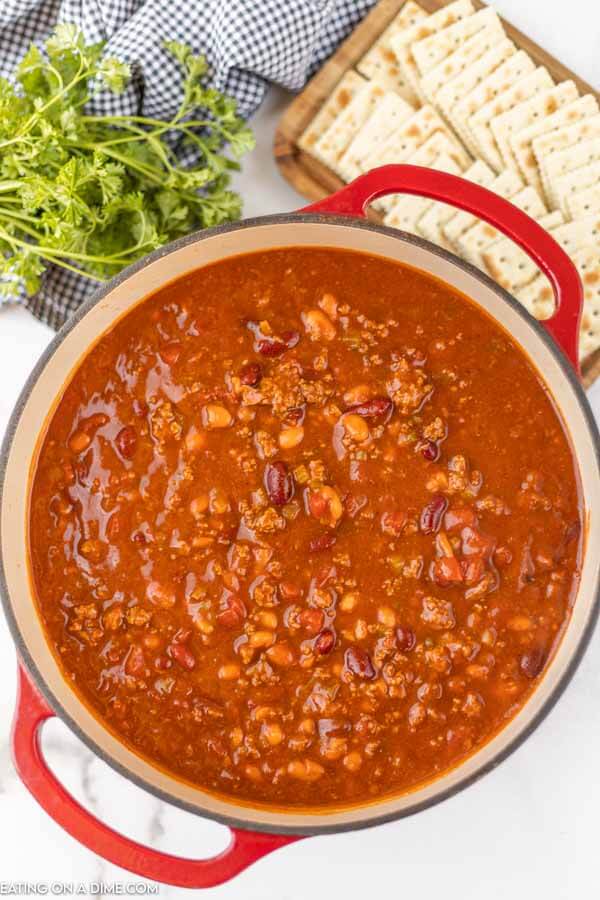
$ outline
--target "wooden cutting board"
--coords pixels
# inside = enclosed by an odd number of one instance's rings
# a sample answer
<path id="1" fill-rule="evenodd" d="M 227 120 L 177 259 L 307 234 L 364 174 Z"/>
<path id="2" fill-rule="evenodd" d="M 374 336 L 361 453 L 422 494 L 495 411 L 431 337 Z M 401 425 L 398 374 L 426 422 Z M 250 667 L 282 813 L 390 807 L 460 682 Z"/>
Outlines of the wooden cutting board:
<path id="1" fill-rule="evenodd" d="M 296 142 L 346 71 L 354 66 L 372 45 L 404 5 L 405 0 L 381 0 L 376 5 L 288 107 L 278 124 L 274 141 L 274 158 L 283 176 L 300 194 L 313 201 L 321 199 L 343 187 L 343 182 L 327 167 L 298 147 Z M 581 94 L 592 93 L 600 99 L 600 94 L 554 57 L 502 18 L 507 36 L 520 48 L 526 50 L 535 62 L 547 68 L 555 81 L 573 80 Z M 600 349 L 582 364 L 583 383 L 589 387 L 600 374 Z M 430 13 L 446 5 L 451 0 L 418 0 L 419 4 Z M 477 8 L 484 8 L 485 4 L 477 0 L 472 0 Z M 381 219 L 374 213 L 371 217 L 376 223 Z"/>

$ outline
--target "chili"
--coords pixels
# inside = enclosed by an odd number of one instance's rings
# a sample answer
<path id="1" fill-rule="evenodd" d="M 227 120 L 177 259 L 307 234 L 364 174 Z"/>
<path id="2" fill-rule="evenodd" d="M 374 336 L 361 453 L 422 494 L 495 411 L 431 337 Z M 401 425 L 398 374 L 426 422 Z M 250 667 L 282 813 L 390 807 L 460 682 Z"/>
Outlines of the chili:
<path id="1" fill-rule="evenodd" d="M 426 274 L 381 258 L 328 248 L 284 248 L 223 260 L 159 289 L 105 334 L 78 367 L 47 426 L 31 488 L 30 547 L 35 594 L 47 635 L 68 680 L 118 738 L 159 766 L 205 789 L 256 802 L 286 806 L 355 803 L 412 788 L 454 766 L 492 737 L 527 700 L 567 622 L 579 575 L 582 524 L 577 474 L 567 434 L 541 378 L 506 332 L 468 299 Z"/>

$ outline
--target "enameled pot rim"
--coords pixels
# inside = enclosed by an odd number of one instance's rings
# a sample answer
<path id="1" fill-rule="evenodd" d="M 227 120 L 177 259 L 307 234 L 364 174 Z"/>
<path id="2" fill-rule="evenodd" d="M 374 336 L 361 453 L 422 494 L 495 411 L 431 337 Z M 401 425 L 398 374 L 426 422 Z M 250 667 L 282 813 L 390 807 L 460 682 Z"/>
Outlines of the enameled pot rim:
<path id="1" fill-rule="evenodd" d="M 185 236 L 155 251 L 127 268 L 93 293 L 69 319 L 44 350 L 24 386 L 10 418 L 0 452 L 0 509 L 2 505 L 6 468 L 17 426 L 29 396 L 49 360 L 66 337 L 90 310 L 119 285 L 147 266 L 186 246 L 226 233 L 281 224 L 312 223 L 375 231 L 421 248 L 464 270 L 494 292 L 522 318 L 549 350 L 572 388 L 594 446 L 596 463 L 600 469 L 600 434 L 581 383 L 565 355 L 541 324 L 531 317 L 517 300 L 480 270 L 443 249 L 417 236 L 354 217 L 301 212 L 261 216 L 208 229 Z M 471 774 L 425 800 L 409 804 L 406 808 L 351 822 L 318 825 L 308 828 L 295 825 L 273 825 L 261 822 L 251 823 L 247 820 L 202 809 L 162 790 L 118 762 L 92 739 L 66 710 L 46 683 L 23 639 L 10 601 L 3 561 L 0 557 L 0 592 L 5 615 L 19 655 L 37 689 L 52 709 L 86 746 L 118 773 L 163 801 L 234 828 L 284 835 L 298 835 L 336 833 L 379 825 L 408 816 L 430 807 L 456 794 L 495 768 L 524 742 L 553 708 L 573 676 L 590 641 L 600 613 L 600 581 L 597 580 L 589 616 L 566 668 L 544 703 L 516 735 Z M 293 821 L 295 810 L 282 810 Z M 364 809 L 365 805 L 356 804 L 356 810 Z"/>

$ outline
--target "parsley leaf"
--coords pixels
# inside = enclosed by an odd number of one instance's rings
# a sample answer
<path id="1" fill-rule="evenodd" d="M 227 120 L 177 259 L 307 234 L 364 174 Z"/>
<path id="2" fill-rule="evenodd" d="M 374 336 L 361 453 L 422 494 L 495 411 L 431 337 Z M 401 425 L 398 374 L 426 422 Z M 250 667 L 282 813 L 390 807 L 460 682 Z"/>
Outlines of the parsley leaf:
<path id="1" fill-rule="evenodd" d="M 131 73 L 127 63 L 103 55 L 104 43 L 87 44 L 79 27 L 68 23 L 58 24 L 42 49 L 32 45 L 17 68 L 14 85 L 0 78 L 0 293 L 13 295 L 20 284 L 29 294 L 38 291 L 46 264 L 55 264 L 103 281 L 146 253 L 192 230 L 235 219 L 241 214 L 241 198 L 229 188 L 230 171 L 239 167 L 238 159 L 254 147 L 253 134 L 237 113 L 235 101 L 205 84 L 208 63 L 184 44 L 172 41 L 164 45 L 182 69 L 182 101 L 172 120 L 164 121 L 143 116 L 90 115 L 85 108 L 89 98 L 102 87 L 119 94 L 126 88 Z M 191 154 L 193 162 L 183 165 L 172 147 L 177 144 Z"/>

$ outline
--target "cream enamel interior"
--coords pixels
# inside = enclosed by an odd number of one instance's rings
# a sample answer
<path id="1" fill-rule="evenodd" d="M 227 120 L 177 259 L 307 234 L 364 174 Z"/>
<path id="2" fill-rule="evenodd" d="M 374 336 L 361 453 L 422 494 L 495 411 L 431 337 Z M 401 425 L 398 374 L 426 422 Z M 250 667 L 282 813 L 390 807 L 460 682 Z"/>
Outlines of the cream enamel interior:
<path id="1" fill-rule="evenodd" d="M 599 575 L 600 525 L 600 479 L 593 436 L 575 391 L 550 350 L 531 325 L 494 290 L 476 276 L 433 251 L 377 229 L 358 228 L 344 222 L 284 221 L 259 223 L 206 237 L 181 247 L 153 261 L 115 287 L 85 314 L 51 354 L 24 404 L 7 461 L 1 517 L 2 553 L 9 600 L 20 636 L 48 691 L 86 738 L 99 748 L 106 758 L 177 803 L 204 814 L 227 818 L 275 831 L 292 827 L 307 830 L 364 825 L 373 820 L 404 814 L 454 789 L 461 781 L 472 778 L 514 742 L 540 712 L 568 669 L 592 615 Z M 457 769 L 411 793 L 361 807 L 318 813 L 280 812 L 243 806 L 221 799 L 172 778 L 126 748 L 88 711 L 65 681 L 50 650 L 34 607 L 28 580 L 26 555 L 27 483 L 38 436 L 49 413 L 49 404 L 59 396 L 66 379 L 90 347 L 121 315 L 162 284 L 206 264 L 235 254 L 288 245 L 312 245 L 346 248 L 381 255 L 426 270 L 457 288 L 494 316 L 513 335 L 542 373 L 570 432 L 579 467 L 588 525 L 587 547 L 581 583 L 572 618 L 556 655 L 536 692 L 504 730 Z"/>

